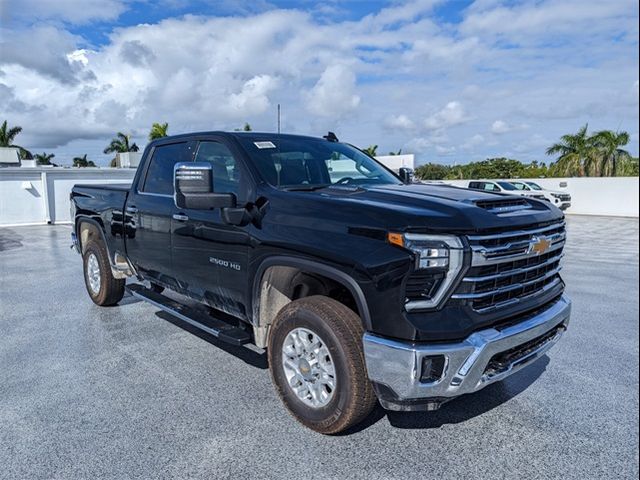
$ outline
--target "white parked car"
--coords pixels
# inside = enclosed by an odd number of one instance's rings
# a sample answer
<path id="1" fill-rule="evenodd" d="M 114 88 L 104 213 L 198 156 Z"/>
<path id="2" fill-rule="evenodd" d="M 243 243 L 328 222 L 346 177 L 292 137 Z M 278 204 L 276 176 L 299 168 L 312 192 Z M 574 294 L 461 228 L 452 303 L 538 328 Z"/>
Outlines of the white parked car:
<path id="1" fill-rule="evenodd" d="M 565 210 L 571 206 L 571 195 L 565 192 L 545 189 L 533 181 L 516 181 L 510 182 L 519 190 L 525 192 L 536 192 L 539 194 L 543 194 L 547 200 L 562 210 Z"/>
<path id="2" fill-rule="evenodd" d="M 475 180 L 469 182 L 468 188 L 471 189 L 499 193 L 524 196 L 534 198 L 541 200 L 548 201 L 547 197 L 540 192 L 536 192 L 527 190 L 519 189 L 512 183 L 508 181 Z"/>

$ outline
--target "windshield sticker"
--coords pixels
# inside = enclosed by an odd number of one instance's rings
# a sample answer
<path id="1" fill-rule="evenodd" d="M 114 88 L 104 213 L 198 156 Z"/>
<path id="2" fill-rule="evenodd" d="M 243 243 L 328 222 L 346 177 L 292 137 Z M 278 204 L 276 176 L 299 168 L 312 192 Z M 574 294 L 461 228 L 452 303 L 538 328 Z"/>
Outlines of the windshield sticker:
<path id="1" fill-rule="evenodd" d="M 259 149 L 265 149 L 272 148 L 276 148 L 276 146 L 270 141 L 257 141 L 259 142 L 254 142 L 254 145 Z"/>

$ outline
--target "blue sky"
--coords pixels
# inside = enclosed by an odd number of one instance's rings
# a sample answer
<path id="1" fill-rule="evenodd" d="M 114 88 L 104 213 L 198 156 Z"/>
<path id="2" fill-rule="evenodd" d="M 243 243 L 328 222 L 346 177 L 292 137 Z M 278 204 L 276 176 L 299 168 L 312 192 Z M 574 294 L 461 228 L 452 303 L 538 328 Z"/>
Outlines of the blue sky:
<path id="1" fill-rule="evenodd" d="M 378 2 L 126 0 L 4 0 L 0 12 L 0 117 L 24 128 L 18 142 L 31 150 L 54 152 L 61 163 L 70 163 L 73 156 L 85 154 L 102 165 L 110 159 L 101 152 L 115 131 L 129 132 L 142 147 L 152 121 L 169 121 L 171 134 L 195 130 L 232 129 L 248 122 L 258 130 L 274 130 L 276 104 L 282 104 L 284 131 L 320 135 L 331 129 L 342 139 L 361 146 L 377 144 L 381 153 L 399 149 L 416 154 L 419 162 L 461 163 L 496 156 L 549 161 L 543 152 L 553 141 L 587 123 L 591 130 L 618 129 L 631 133 L 630 152 L 638 155 L 638 5 L 636 1 L 548 0 L 502 2 L 498 0 L 453 1 L 429 0 Z"/>

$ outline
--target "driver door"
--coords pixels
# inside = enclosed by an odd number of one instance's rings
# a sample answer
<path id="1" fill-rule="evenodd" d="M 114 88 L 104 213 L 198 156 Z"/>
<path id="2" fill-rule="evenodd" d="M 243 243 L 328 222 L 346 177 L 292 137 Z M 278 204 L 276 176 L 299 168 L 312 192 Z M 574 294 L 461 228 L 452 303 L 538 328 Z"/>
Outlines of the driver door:
<path id="1" fill-rule="evenodd" d="M 240 227 L 223 223 L 221 209 L 207 210 L 183 209 L 179 211 L 174 207 L 176 211 L 172 219 L 172 255 L 174 267 L 181 286 L 191 296 L 202 300 L 211 306 L 236 316 L 247 318 L 247 269 L 250 240 L 251 236 L 248 230 L 251 226 Z M 247 172 L 239 159 L 223 141 L 215 139 L 198 141 L 195 162 L 211 162 L 213 170 L 214 193 L 235 193 L 239 206 L 246 204 L 249 193 Z"/>

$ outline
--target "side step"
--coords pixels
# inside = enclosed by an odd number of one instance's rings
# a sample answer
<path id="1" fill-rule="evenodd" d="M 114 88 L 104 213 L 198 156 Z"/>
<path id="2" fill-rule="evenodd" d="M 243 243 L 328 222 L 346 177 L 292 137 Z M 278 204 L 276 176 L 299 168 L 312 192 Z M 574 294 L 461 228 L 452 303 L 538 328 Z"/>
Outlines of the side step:
<path id="1" fill-rule="evenodd" d="M 159 293 L 138 284 L 127 285 L 128 291 L 134 296 L 141 299 L 186 322 L 216 337 L 222 341 L 235 345 L 240 346 L 250 342 L 251 338 L 250 334 L 240 328 L 210 316 L 193 308 L 173 300 Z"/>

